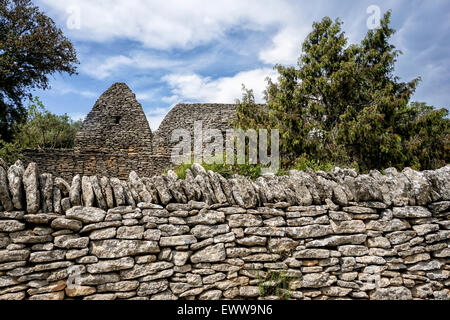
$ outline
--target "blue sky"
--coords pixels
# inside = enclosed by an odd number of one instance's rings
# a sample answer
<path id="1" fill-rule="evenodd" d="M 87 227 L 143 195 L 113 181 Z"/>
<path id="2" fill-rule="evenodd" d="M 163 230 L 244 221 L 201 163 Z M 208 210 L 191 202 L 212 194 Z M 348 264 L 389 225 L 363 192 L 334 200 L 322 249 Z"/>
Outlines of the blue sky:
<path id="1" fill-rule="evenodd" d="M 439 107 L 449 107 L 450 81 L 450 1 L 428 0 L 365 1 L 349 0 L 323 1 L 257 0 L 251 1 L 235 0 L 193 1 L 111 0 L 34 0 L 37 5 L 52 18 L 74 44 L 80 61 L 77 75 L 72 76 L 55 74 L 50 79 L 51 89 L 44 91 L 37 90 L 33 93 L 40 97 L 48 109 L 57 114 L 68 114 L 77 120 L 84 117 L 90 110 L 99 96 L 114 82 L 126 82 L 135 93 L 147 116 L 152 130 L 156 130 L 162 120 L 173 105 L 179 102 L 201 102 L 234 103 L 236 98 L 240 98 L 242 84 L 254 89 L 257 100 L 262 103 L 266 76 L 277 78 L 273 68 L 274 64 L 295 65 L 301 51 L 301 44 L 311 29 L 312 23 L 328 16 L 334 19 L 338 17 L 344 22 L 343 28 L 351 43 L 360 42 L 368 30 L 367 21 L 371 15 L 366 9 L 372 5 L 378 6 L 382 13 L 392 8 L 392 26 L 398 31 L 391 40 L 403 53 L 396 64 L 396 73 L 405 82 L 421 75 L 422 81 L 413 99 Z"/>

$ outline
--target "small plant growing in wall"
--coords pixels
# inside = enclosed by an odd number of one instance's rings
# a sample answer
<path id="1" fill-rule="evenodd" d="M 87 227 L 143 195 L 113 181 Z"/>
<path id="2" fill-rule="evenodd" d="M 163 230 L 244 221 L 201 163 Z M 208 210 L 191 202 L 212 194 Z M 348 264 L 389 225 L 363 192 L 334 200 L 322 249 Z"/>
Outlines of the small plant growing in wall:
<path id="1" fill-rule="evenodd" d="M 285 271 L 269 271 L 264 278 L 260 276 L 258 285 L 260 293 L 260 297 L 276 296 L 283 300 L 289 300 L 291 297 L 290 286 L 291 282 L 295 280 L 295 278 L 289 278 Z"/>

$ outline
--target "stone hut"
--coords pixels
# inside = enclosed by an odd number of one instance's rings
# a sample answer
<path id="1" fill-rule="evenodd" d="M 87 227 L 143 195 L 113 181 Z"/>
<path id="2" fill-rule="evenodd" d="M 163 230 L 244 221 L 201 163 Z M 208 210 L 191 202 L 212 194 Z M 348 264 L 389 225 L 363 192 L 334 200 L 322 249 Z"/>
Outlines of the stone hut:
<path id="1" fill-rule="evenodd" d="M 136 99 L 135 95 L 125 83 L 115 83 L 97 100 L 93 108 L 87 116 L 75 138 L 75 152 L 96 151 L 126 152 L 130 153 L 145 152 L 151 152 L 152 138 L 152 133 L 141 105 Z"/>
<path id="2" fill-rule="evenodd" d="M 75 175 L 101 175 L 123 179 L 127 179 L 130 172 L 135 171 L 141 176 L 151 177 L 161 173 L 172 166 L 170 157 L 172 145 L 171 141 L 172 131 L 176 129 L 188 129 L 193 137 L 194 121 L 202 121 L 203 129 L 218 129 L 224 133 L 231 127 L 236 113 L 236 106 L 231 104 L 178 104 L 169 113 L 162 122 L 154 137 L 148 123 L 147 119 L 140 103 L 136 100 L 136 96 L 125 83 L 115 83 L 106 91 L 98 99 L 84 121 L 80 130 L 76 135 L 74 149 L 36 150 L 26 150 L 23 159 L 25 163 L 36 162 L 41 170 L 63 178 L 69 180 Z"/>
<path id="3" fill-rule="evenodd" d="M 156 154 L 165 154 L 170 155 L 172 148 L 174 145 L 171 141 L 171 135 L 173 130 L 177 128 L 189 130 L 193 140 L 194 122 L 198 121 L 202 121 L 202 125 L 203 129 L 218 129 L 225 135 L 226 130 L 233 127 L 232 122 L 236 115 L 236 105 L 232 104 L 178 104 L 170 111 L 162 122 L 153 139 L 153 149 Z"/>

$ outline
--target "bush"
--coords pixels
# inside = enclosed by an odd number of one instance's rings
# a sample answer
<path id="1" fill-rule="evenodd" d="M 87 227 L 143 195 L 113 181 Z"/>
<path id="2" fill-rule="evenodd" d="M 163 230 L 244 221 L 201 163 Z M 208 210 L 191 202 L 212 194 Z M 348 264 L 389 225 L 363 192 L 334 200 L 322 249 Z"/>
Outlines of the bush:
<path id="1" fill-rule="evenodd" d="M 245 164 L 241 165 L 215 164 L 207 164 L 203 162 L 202 165 L 206 171 L 210 170 L 219 174 L 226 178 L 230 178 L 236 174 L 253 178 L 255 179 L 261 176 L 261 168 L 262 166 L 258 164 L 256 165 Z M 172 170 L 177 174 L 180 179 L 184 179 L 186 176 L 186 170 L 192 168 L 192 163 L 188 164 L 183 163 L 183 164 L 178 165 Z"/>
<path id="2" fill-rule="evenodd" d="M 242 99 L 238 103 L 235 127 L 243 129 L 278 129 L 280 133 L 280 151 L 282 168 L 312 169 L 329 170 L 332 166 L 352 167 L 364 172 L 374 169 L 396 167 L 400 170 L 408 166 L 418 170 L 435 169 L 447 164 L 450 158 L 450 122 L 447 109 L 437 110 L 427 104 L 410 101 L 421 78 L 417 78 L 407 82 L 401 82 L 394 74 L 395 61 L 401 53 L 388 41 L 395 31 L 389 27 L 391 11 L 384 15 L 379 29 L 369 31 L 360 44 L 350 44 L 341 28 L 342 22 L 338 19 L 333 22 L 328 16 L 313 24 L 313 30 L 303 42 L 303 51 L 298 61 L 298 68 L 275 65 L 280 77 L 274 83 L 269 78 L 265 94 L 266 106 L 256 105 L 252 90 L 243 89 Z"/>
<path id="3" fill-rule="evenodd" d="M 18 125 L 14 133 L 12 142 L 7 143 L 4 141 L 0 140 L 0 157 L 11 163 L 22 157 L 23 150 L 28 149 L 42 149 L 49 148 L 53 149 L 66 148 L 73 148 L 76 133 L 81 125 L 81 121 L 74 121 L 66 114 L 61 116 L 53 114 L 46 110 L 39 98 L 35 97 L 28 107 L 28 113 L 25 122 Z"/>

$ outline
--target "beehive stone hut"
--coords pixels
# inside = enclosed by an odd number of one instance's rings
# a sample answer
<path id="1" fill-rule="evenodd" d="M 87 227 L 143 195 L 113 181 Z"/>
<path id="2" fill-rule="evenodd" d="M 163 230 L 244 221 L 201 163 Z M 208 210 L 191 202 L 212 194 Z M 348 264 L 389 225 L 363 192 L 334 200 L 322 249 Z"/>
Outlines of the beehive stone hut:
<path id="1" fill-rule="evenodd" d="M 194 123 L 202 121 L 202 127 L 204 130 L 211 129 L 219 129 L 224 135 L 227 129 L 232 128 L 232 122 L 236 115 L 236 105 L 232 104 L 178 104 L 170 111 L 162 122 L 153 139 L 153 148 L 156 154 L 170 154 L 173 146 L 177 142 L 171 142 L 172 132 L 175 128 L 185 129 L 191 132 L 192 143 L 193 143 Z"/>
<path id="2" fill-rule="evenodd" d="M 136 99 L 136 97 L 125 83 L 115 83 L 97 100 L 93 108 L 87 116 L 75 139 L 75 151 L 79 152 L 96 150 L 99 151 L 115 151 L 132 153 L 141 152 L 151 152 L 152 138 L 152 133 L 141 105 Z"/>
<path id="3" fill-rule="evenodd" d="M 125 83 L 115 83 L 100 96 L 87 116 L 75 138 L 74 149 L 32 150 L 26 150 L 23 159 L 25 163 L 36 162 L 40 170 L 69 180 L 77 174 L 116 177 L 127 179 L 130 172 L 135 171 L 141 176 L 151 177 L 164 171 L 172 166 L 170 155 L 173 144 L 171 141 L 172 131 L 176 129 L 188 129 L 193 137 L 194 121 L 202 121 L 204 129 L 218 129 L 224 134 L 231 126 L 236 113 L 236 105 L 227 104 L 179 104 L 174 107 L 165 118 L 154 136 L 153 135 L 141 105 L 137 100 L 135 95 Z"/>

